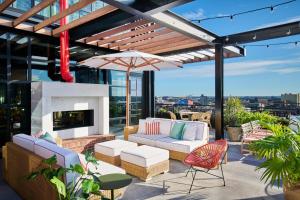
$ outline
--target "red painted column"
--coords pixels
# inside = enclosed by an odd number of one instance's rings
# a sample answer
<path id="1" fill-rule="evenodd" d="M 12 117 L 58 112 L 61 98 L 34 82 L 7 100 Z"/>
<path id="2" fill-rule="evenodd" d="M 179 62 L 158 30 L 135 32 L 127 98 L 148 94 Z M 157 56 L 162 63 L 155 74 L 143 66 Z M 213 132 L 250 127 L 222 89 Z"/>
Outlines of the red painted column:
<path id="1" fill-rule="evenodd" d="M 60 33 L 60 68 L 62 79 L 66 81 L 67 82 L 73 82 L 73 77 L 70 72 L 69 67 L 69 34 L 68 30 Z M 60 0 L 60 12 L 68 8 L 68 0 Z M 62 26 L 66 24 L 67 24 L 67 17 L 62 17 L 64 18 L 60 19 L 60 25 Z"/>

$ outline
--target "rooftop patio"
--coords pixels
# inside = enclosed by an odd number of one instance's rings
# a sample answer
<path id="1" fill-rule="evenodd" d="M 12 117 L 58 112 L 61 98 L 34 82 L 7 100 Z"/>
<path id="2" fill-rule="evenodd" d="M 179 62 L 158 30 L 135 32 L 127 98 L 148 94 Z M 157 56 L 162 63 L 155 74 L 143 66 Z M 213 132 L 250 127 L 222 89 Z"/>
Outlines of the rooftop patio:
<path id="1" fill-rule="evenodd" d="M 190 155 L 198 158 L 202 156 L 215 161 L 209 170 L 218 175 L 222 169 L 222 158 L 226 158 L 227 144 L 227 136 L 224 125 L 224 59 L 246 56 L 241 44 L 287 36 L 286 29 L 292 35 L 300 33 L 299 22 L 293 22 L 225 36 L 219 36 L 168 10 L 173 7 L 189 2 L 189 0 L 149 1 L 124 1 L 104 0 L 96 7 L 93 0 L 79 1 L 68 7 L 66 1 L 61 0 L 60 10 L 47 16 L 40 16 L 39 12 L 59 1 L 50 0 L 32 4 L 30 8 L 21 11 L 11 6 L 15 0 L 4 0 L 0 5 L 1 58 L 6 68 L 0 78 L 4 86 L 5 99 L 2 108 L 7 111 L 4 125 L 7 138 L 0 143 L 7 142 L 3 149 L 2 170 L 2 175 L 7 175 L 5 183 L 1 175 L 0 184 L 0 199 L 21 199 L 17 193 L 33 199 L 43 198 L 56 199 L 57 193 L 47 181 L 25 183 L 23 177 L 38 167 L 42 160 L 54 155 L 60 158 L 55 164 L 65 167 L 77 164 L 82 168 L 83 174 L 91 171 L 88 167 L 87 160 L 82 153 L 87 149 L 93 149 L 99 166 L 95 171 L 102 176 L 114 174 L 124 175 L 131 174 L 134 181 L 127 187 L 119 187 L 115 190 L 126 188 L 120 199 L 284 199 L 283 187 L 273 187 L 260 181 L 263 172 L 255 170 L 263 160 L 258 161 L 252 154 L 241 154 L 241 142 L 229 142 L 228 163 L 223 165 L 226 185 L 222 181 L 202 173 L 198 173 L 190 194 L 192 175 L 185 176 L 189 166 L 183 164 Z M 120 70 L 115 68 L 100 69 L 108 63 L 95 64 L 94 69 L 83 64 L 82 60 L 91 59 L 103 55 L 135 50 L 156 55 L 151 61 L 145 59 L 141 66 L 148 64 L 155 68 L 161 57 L 183 64 L 215 60 L 215 103 L 213 128 L 209 121 L 186 119 L 155 119 L 155 89 L 153 68 L 141 74 L 141 112 L 137 114 L 138 118 L 133 121 L 130 117 L 132 104 L 129 99 L 130 70 L 133 60 L 131 56 L 126 85 L 127 93 L 126 126 L 124 132 L 110 134 L 109 127 L 110 111 L 116 108 L 109 101 L 113 87 L 123 87 L 117 84 L 112 86 L 111 71 Z M 32 69 L 44 70 L 49 78 L 49 82 L 34 82 Z M 262 140 L 268 136 L 269 132 L 259 135 L 262 127 L 256 130 L 251 123 L 251 133 L 255 141 Z M 90 5 L 90 11 L 67 23 L 65 18 Z M 96 146 L 104 145 L 105 140 L 116 142 L 109 146 L 109 153 L 98 151 Z M 116 144 L 120 138 L 123 145 L 134 144 L 132 148 L 120 150 Z M 194 150 L 206 146 L 213 148 L 205 155 Z M 16 107 L 26 113 L 21 117 L 12 112 Z M 114 57 L 110 62 L 113 66 L 125 61 Z M 60 177 L 66 184 L 70 179 L 70 173 L 66 173 Z M 26 85 L 25 89 L 13 90 L 15 84 Z M 30 183 L 40 188 L 46 188 L 46 192 L 37 190 Z M 82 68 L 88 72 L 83 77 L 79 73 Z M 42 137 L 48 134 L 52 140 L 45 141 Z M 96 74 L 93 82 L 89 80 L 92 72 Z M 114 189 L 102 189 L 109 192 L 114 197 Z M 184 139 L 184 132 L 193 134 Z M 149 150 L 145 152 L 141 149 L 146 146 Z M 120 94 L 119 102 L 125 102 Z M 243 139 L 248 136 L 248 132 L 243 135 Z M 224 142 L 222 146 L 215 141 Z M 22 164 L 25 170 L 19 170 Z M 153 169 L 153 175 L 147 171 Z M 173 131 L 178 124 L 178 130 Z"/>
<path id="2" fill-rule="evenodd" d="M 224 167 L 224 171 L 226 183 L 226 187 L 222 187 L 222 180 L 209 176 L 203 173 L 197 175 L 197 179 L 191 194 L 188 194 L 191 178 L 191 174 L 185 177 L 186 172 L 188 168 L 180 162 L 178 161 L 171 160 L 170 167 L 170 172 L 153 178 L 153 179 L 147 182 L 140 181 L 138 178 L 134 178 L 133 182 L 126 190 L 122 198 L 120 199 L 129 200 L 135 199 L 138 200 L 147 200 L 172 199 L 176 200 L 183 199 L 242 199 L 267 200 L 284 199 L 282 191 L 282 188 L 273 187 L 260 181 L 261 171 L 256 173 L 255 169 L 259 163 L 252 155 L 248 154 L 241 155 L 240 150 L 240 142 L 231 142 L 229 147 L 228 162 Z M 21 198 L 1 179 L 0 184 L 0 191 L 1 199 L 6 199 L 17 200 Z M 211 130 L 211 139 L 214 139 L 214 132 Z M 163 182 L 165 182 L 165 189 L 163 189 Z M 215 173 L 220 173 L 217 169 Z"/>

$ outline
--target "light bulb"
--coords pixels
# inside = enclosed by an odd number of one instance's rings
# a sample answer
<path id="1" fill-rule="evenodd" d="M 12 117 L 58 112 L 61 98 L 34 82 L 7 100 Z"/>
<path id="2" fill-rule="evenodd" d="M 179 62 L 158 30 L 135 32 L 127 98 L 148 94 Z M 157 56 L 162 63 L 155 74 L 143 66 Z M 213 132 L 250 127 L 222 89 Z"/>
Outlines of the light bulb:
<path id="1" fill-rule="evenodd" d="M 256 33 L 253 37 L 253 40 L 256 40 L 257 38 Z"/>

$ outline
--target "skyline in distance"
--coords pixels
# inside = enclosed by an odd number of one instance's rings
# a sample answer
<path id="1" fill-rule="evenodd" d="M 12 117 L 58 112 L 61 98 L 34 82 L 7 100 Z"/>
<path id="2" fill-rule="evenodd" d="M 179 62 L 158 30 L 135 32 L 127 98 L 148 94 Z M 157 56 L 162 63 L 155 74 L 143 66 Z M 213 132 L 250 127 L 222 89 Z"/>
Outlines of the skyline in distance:
<path id="1" fill-rule="evenodd" d="M 291 44 L 289 45 L 266 47 L 246 47 L 246 57 L 224 59 L 224 96 L 279 96 L 284 93 L 300 93 L 300 81 L 298 81 L 300 76 L 300 45 Z M 214 61 L 199 63 L 185 64 L 183 69 L 161 71 L 156 73 L 156 96 L 185 96 L 190 95 L 199 96 L 203 94 L 207 96 L 214 96 L 215 89 L 214 86 Z M 221 36 L 289 22 L 300 20 L 300 1 L 295 2 L 275 9 L 272 13 L 267 10 L 236 17 L 234 20 L 227 19 L 211 20 L 201 22 L 200 26 Z M 226 1 L 206 0 L 196 1 L 174 8 L 172 11 L 189 19 L 201 19 L 207 17 L 217 16 L 236 13 L 242 11 L 268 6 L 283 2 L 271 0 L 261 1 L 257 0 L 249 2 L 238 0 Z M 300 35 L 282 38 L 253 43 L 251 44 L 265 44 L 294 41 L 300 41 Z"/>

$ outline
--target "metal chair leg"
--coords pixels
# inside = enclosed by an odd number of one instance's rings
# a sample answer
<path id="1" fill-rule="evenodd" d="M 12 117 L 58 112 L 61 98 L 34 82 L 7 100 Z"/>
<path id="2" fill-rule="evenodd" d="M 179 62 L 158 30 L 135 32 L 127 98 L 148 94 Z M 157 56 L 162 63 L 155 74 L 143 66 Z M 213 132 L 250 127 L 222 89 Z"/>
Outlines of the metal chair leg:
<path id="1" fill-rule="evenodd" d="M 195 170 L 195 173 L 194 173 L 192 182 L 190 187 L 189 192 L 190 194 L 193 184 L 194 181 L 196 176 L 197 170 Z"/>
<path id="2" fill-rule="evenodd" d="M 185 176 L 186 178 L 191 170 L 192 166 L 191 165 L 187 172 Z"/>
<path id="3" fill-rule="evenodd" d="M 222 162 L 220 165 L 222 176 L 223 182 L 225 187 L 225 179 L 222 167 Z"/>

